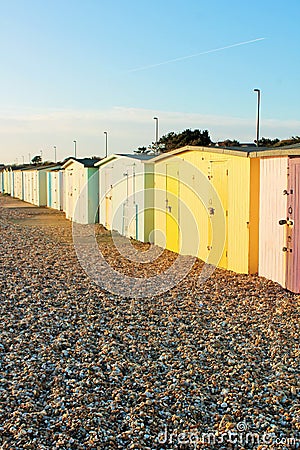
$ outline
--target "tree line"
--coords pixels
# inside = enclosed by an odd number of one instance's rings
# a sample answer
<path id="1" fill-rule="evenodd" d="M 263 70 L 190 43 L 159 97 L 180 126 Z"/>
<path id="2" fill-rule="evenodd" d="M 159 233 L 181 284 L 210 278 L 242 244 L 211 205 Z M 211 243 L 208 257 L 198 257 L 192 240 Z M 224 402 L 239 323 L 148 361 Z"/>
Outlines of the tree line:
<path id="1" fill-rule="evenodd" d="M 169 132 L 168 134 L 161 136 L 157 143 L 153 142 L 148 147 L 144 146 L 138 147 L 134 152 L 138 154 L 148 154 L 169 152 L 169 151 L 189 145 L 194 146 L 213 146 L 217 145 L 221 147 L 239 147 L 247 145 L 235 139 L 227 139 L 217 142 L 212 141 L 208 130 L 193 129 L 195 130 L 187 129 L 179 133 Z M 273 139 L 262 137 L 259 141 L 259 147 L 280 147 L 300 143 L 300 136 L 292 136 L 291 138 L 282 140 L 277 138 Z"/>

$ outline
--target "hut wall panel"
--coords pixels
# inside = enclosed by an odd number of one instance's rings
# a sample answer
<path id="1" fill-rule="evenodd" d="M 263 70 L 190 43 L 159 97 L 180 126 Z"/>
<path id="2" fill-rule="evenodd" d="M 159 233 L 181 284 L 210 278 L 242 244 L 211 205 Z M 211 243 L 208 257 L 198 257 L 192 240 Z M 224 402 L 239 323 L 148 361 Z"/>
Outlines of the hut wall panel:
<path id="1" fill-rule="evenodd" d="M 37 171 L 37 202 L 37 206 L 46 206 L 47 204 L 47 180 L 46 176 L 47 174 L 46 170 L 41 170 Z"/>
<path id="2" fill-rule="evenodd" d="M 74 165 L 70 165 L 72 166 L 68 166 L 65 170 L 65 208 L 66 218 L 71 219 L 72 219 L 73 211 L 73 186 L 75 182 L 73 180 L 75 176 L 74 173 Z"/>
<path id="3" fill-rule="evenodd" d="M 287 235 L 286 244 L 287 250 L 286 254 L 287 262 L 286 267 L 287 271 L 286 276 L 286 288 L 295 293 L 300 293 L 300 213 L 300 158 L 289 158 L 288 183 L 287 210 L 287 218 L 291 225 L 289 223 L 285 226 Z"/>
<path id="4" fill-rule="evenodd" d="M 258 273 L 259 255 L 259 214 L 260 192 L 260 162 L 259 158 L 251 158 L 250 161 L 250 211 L 249 234 L 249 273 Z"/>
<path id="5" fill-rule="evenodd" d="M 165 162 L 159 162 L 155 164 L 154 187 L 154 202 L 155 206 L 154 217 L 154 240 L 155 244 L 163 248 L 167 247 L 166 246 L 166 198 L 165 189 L 166 185 L 165 174 Z"/>
<path id="6" fill-rule="evenodd" d="M 99 177 L 99 222 L 109 230 L 111 230 L 112 220 L 112 171 L 113 167 L 111 164 L 107 164 L 104 166 L 99 168 L 99 172 L 100 176 Z"/>
<path id="7" fill-rule="evenodd" d="M 32 197 L 33 191 L 33 175 L 32 171 L 28 170 L 25 170 L 24 173 L 24 180 L 23 178 L 24 184 L 24 201 L 29 203 L 33 203 L 33 195 Z"/>
<path id="8" fill-rule="evenodd" d="M 98 168 L 87 168 L 87 177 L 88 189 L 87 193 L 88 195 L 87 202 L 86 207 L 87 205 L 87 218 L 84 220 L 88 223 L 95 223 L 99 222 L 99 172 Z"/>
<path id="9" fill-rule="evenodd" d="M 282 192 L 287 188 L 287 175 L 288 157 L 272 157 L 261 159 L 260 164 L 260 189 L 259 228 L 259 275 L 265 277 L 278 283 L 285 287 L 286 269 L 285 253 L 281 250 L 285 245 L 285 227 L 279 225 L 279 220 L 286 218 L 287 198 Z"/>
<path id="10" fill-rule="evenodd" d="M 144 231 L 144 242 L 154 243 L 154 163 L 144 163 L 144 177 L 139 177 L 138 184 L 139 188 L 143 194 L 144 208 L 144 212 L 140 213 L 138 210 L 138 219 L 140 228 Z M 142 240 L 140 233 L 137 239 Z M 138 196 L 141 196 L 140 192 Z"/>
<path id="11" fill-rule="evenodd" d="M 53 198 L 52 200 L 53 208 L 57 210 L 60 210 L 60 188 L 61 190 L 60 183 L 60 172 L 58 171 L 54 171 L 52 176 L 53 182 L 52 192 Z"/>
<path id="12" fill-rule="evenodd" d="M 52 207 L 52 179 L 51 172 L 47 172 L 47 207 L 53 208 Z"/>
<path id="13" fill-rule="evenodd" d="M 3 183 L 3 192 L 6 194 L 11 195 L 11 183 L 12 179 L 11 177 L 11 173 L 10 169 L 5 169 L 3 173 L 4 178 Z"/>
<path id="14" fill-rule="evenodd" d="M 64 193 L 65 185 L 64 174 L 64 170 L 60 170 L 59 172 L 59 176 L 60 182 L 59 180 L 60 190 L 60 210 L 63 211 L 64 211 L 65 207 L 65 198 Z"/>
<path id="15" fill-rule="evenodd" d="M 14 189 L 14 171 L 10 171 L 10 194 L 13 198 L 15 196 Z"/>
<path id="16" fill-rule="evenodd" d="M 231 157 L 228 162 L 228 218 L 227 222 L 228 226 L 228 269 L 232 270 L 239 273 L 247 273 L 250 271 L 249 264 L 249 236 L 250 214 L 250 159 L 243 157 Z M 257 266 L 254 271 L 257 272 Z"/>
<path id="17" fill-rule="evenodd" d="M 73 221 L 79 223 L 83 224 L 88 223 L 88 194 L 87 177 L 88 173 L 87 169 L 82 166 L 77 170 L 76 184 L 74 189 L 75 195 L 75 200 L 73 216 Z"/>
<path id="18" fill-rule="evenodd" d="M 14 171 L 14 196 L 19 199 L 23 200 L 23 171 L 19 170 L 18 171 Z"/>
<path id="19" fill-rule="evenodd" d="M 47 172 L 47 180 L 48 178 L 47 187 L 47 206 L 52 208 L 54 209 L 61 210 L 62 208 L 61 198 L 62 182 L 62 171 L 55 170 L 57 171 L 51 171 Z"/>

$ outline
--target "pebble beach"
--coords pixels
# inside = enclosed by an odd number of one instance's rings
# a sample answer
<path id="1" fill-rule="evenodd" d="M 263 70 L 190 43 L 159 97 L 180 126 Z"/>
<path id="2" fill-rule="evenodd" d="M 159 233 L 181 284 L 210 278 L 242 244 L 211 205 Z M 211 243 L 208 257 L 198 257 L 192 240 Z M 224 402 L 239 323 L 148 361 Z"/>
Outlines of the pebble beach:
<path id="1" fill-rule="evenodd" d="M 300 296 L 287 291 L 277 284 L 255 275 L 244 275 L 218 269 L 200 286 L 197 282 L 204 263 L 197 260 L 185 278 L 170 290 L 159 295 L 140 298 L 118 295 L 100 288 L 85 272 L 78 261 L 72 240 L 72 224 L 64 218 L 64 214 L 50 209 L 33 207 L 3 194 L 0 198 L 0 310 L 0 448 L 5 450 L 44 449 L 104 450 L 117 449 L 217 449 L 281 449 L 300 448 Z M 152 268 L 144 263 L 131 264 L 123 257 L 119 258 L 108 231 L 97 224 L 96 229 L 99 244 L 109 263 L 119 270 L 142 278 L 161 271 L 177 258 L 172 252 L 164 251 Z M 143 250 L 146 244 L 137 244 L 137 249 Z"/>

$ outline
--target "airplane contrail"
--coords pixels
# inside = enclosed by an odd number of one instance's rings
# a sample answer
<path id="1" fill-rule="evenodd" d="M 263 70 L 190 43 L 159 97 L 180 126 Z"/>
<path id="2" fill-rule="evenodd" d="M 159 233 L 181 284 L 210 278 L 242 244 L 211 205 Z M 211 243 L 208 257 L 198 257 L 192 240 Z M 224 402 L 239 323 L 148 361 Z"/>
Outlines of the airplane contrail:
<path id="1" fill-rule="evenodd" d="M 176 58 L 165 61 L 158 63 L 145 66 L 129 70 L 128 72 L 135 72 L 144 70 L 157 67 L 171 63 L 188 59 L 203 55 L 220 51 L 231 48 L 248 44 L 264 40 L 265 39 L 263 36 L 262 38 L 258 38 L 251 40 L 237 43 L 222 47 L 190 55 Z"/>

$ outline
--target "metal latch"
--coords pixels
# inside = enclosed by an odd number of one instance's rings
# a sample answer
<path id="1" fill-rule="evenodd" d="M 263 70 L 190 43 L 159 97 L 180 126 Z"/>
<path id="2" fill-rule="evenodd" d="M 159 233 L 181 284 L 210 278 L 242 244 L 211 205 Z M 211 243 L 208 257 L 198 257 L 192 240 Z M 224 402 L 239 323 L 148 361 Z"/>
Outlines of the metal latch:
<path id="1" fill-rule="evenodd" d="M 293 220 L 287 219 L 281 219 L 283 220 L 279 220 L 279 225 L 284 225 L 293 226 L 294 224 Z"/>

